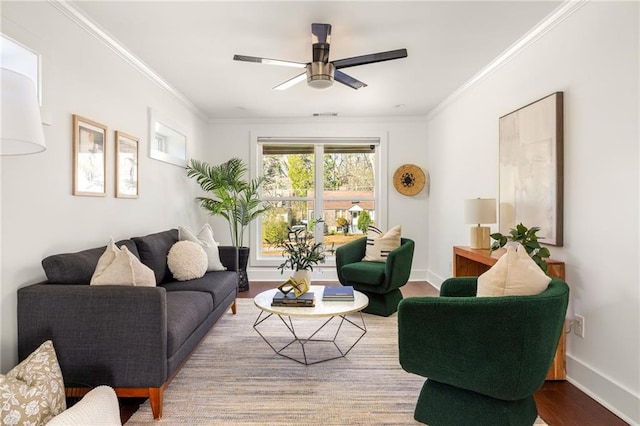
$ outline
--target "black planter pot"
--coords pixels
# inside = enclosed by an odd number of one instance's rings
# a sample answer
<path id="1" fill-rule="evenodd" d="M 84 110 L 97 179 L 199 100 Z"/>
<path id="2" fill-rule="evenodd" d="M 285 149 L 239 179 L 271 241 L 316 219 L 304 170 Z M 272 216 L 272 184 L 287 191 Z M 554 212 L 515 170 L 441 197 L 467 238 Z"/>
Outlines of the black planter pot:
<path id="1" fill-rule="evenodd" d="M 240 292 L 249 291 L 249 283 L 246 269 L 248 264 L 250 248 L 248 247 L 238 247 L 239 263 L 239 267 L 238 271 L 239 279 L 238 289 Z"/>

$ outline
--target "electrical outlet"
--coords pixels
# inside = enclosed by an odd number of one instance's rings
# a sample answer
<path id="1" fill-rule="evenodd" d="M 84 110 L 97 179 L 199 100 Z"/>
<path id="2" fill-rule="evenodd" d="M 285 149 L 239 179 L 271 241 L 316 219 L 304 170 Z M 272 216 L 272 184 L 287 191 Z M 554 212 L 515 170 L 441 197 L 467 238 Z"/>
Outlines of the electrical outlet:
<path id="1" fill-rule="evenodd" d="M 574 334 L 578 335 L 579 337 L 584 338 L 585 330 L 585 320 L 583 316 L 579 315 L 576 314 L 573 323 L 573 330 Z"/>

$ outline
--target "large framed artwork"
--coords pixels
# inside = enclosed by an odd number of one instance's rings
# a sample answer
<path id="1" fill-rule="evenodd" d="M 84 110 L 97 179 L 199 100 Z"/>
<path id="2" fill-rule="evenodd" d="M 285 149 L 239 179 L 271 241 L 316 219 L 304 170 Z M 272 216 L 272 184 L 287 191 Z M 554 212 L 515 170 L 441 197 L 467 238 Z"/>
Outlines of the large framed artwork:
<path id="1" fill-rule="evenodd" d="M 538 237 L 541 243 L 558 246 L 563 246 L 563 92 L 556 92 L 499 118 L 499 231 L 504 234 L 508 234 L 510 229 L 521 223 L 528 227 L 539 227 Z"/>
<path id="2" fill-rule="evenodd" d="M 90 196 L 106 196 L 106 161 L 107 127 L 102 124 L 74 114 L 73 119 L 73 195 Z"/>
<path id="3" fill-rule="evenodd" d="M 116 197 L 121 198 L 138 198 L 138 177 L 139 139 L 135 137 L 120 131 L 115 131 L 116 159 Z"/>

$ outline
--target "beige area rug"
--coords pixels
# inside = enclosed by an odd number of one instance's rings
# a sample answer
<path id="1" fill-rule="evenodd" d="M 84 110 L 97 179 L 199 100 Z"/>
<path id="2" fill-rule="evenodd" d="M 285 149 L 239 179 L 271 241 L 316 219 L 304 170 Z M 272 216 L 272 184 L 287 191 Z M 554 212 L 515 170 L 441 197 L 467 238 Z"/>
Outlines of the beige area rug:
<path id="1" fill-rule="evenodd" d="M 132 416 L 127 425 L 185 424 L 190 425 L 417 425 L 412 415 L 418 395 L 425 379 L 402 370 L 398 363 L 397 344 L 397 314 L 387 318 L 364 314 L 367 332 L 346 357 L 306 366 L 276 354 L 252 327 L 259 312 L 251 299 L 238 299 L 238 315 L 227 313 L 219 321 L 165 391 L 164 397 L 163 418 L 154 422 L 148 401 Z M 260 329 L 278 349 L 289 340 L 285 325 L 274 316 L 261 324 Z M 310 343 L 305 346 L 309 362 L 337 354 L 335 347 L 329 343 Z M 345 351 L 362 332 L 348 323 L 340 331 L 338 345 Z M 294 319 L 293 326 L 301 333 L 307 333 L 320 324 L 318 320 Z M 300 345 L 293 345 L 285 352 L 290 356 L 304 360 Z M 322 337 L 328 337 L 336 332 L 337 324 L 332 322 L 320 333 Z M 360 321 L 359 314 L 348 317 L 356 323 Z M 536 424 L 545 425 L 539 418 Z"/>

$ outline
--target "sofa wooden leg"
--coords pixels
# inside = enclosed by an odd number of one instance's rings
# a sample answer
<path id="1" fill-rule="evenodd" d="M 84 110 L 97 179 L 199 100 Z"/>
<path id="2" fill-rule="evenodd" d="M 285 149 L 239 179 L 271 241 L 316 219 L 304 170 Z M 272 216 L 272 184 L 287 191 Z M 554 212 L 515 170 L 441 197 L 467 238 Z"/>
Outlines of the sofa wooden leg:
<path id="1" fill-rule="evenodd" d="M 163 399 L 163 395 L 164 387 L 157 388 L 149 388 L 149 399 L 152 412 L 154 420 L 160 419 L 162 416 Z"/>
<path id="2" fill-rule="evenodd" d="M 231 310 L 234 315 L 237 313 L 236 301 L 235 299 L 231 306 Z"/>

